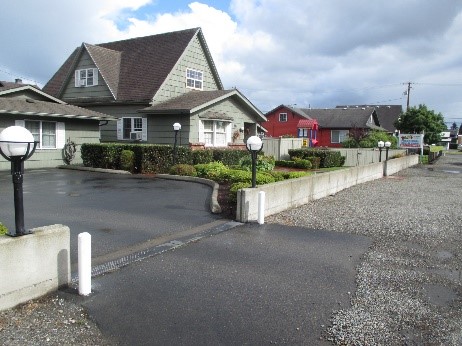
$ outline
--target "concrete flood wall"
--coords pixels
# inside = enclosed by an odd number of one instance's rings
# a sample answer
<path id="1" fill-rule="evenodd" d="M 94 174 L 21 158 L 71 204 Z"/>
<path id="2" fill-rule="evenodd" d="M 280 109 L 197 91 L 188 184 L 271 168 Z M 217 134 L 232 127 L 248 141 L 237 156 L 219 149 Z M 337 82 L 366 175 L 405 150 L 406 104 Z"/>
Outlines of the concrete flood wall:
<path id="1" fill-rule="evenodd" d="M 386 163 L 382 162 L 368 165 L 349 168 L 337 171 L 322 173 L 306 177 L 278 182 L 260 186 L 257 188 L 250 188 L 242 189 L 237 192 L 237 203 L 236 220 L 240 222 L 247 222 L 257 220 L 258 216 L 258 194 L 261 190 L 265 192 L 265 217 L 294 207 L 305 204 L 311 201 L 331 195 L 354 185 L 381 178 L 418 163 L 418 156 L 415 155 L 391 160 Z"/>
<path id="2" fill-rule="evenodd" d="M 70 231 L 67 226 L 59 225 L 52 225 L 44 227 L 32 229 L 33 234 L 18 237 L 0 236 L 0 310 L 8 309 L 32 299 L 39 297 L 56 290 L 60 287 L 68 285 L 71 279 L 70 254 Z"/>

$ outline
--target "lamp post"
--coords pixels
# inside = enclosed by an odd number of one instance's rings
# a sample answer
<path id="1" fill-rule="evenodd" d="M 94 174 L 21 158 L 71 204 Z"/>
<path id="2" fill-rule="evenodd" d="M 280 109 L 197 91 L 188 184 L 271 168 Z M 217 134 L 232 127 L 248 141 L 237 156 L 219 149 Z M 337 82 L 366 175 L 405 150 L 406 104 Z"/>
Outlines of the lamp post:
<path id="1" fill-rule="evenodd" d="M 391 146 L 391 142 L 388 141 L 384 143 L 386 151 L 386 161 L 388 161 L 388 156 L 389 150 Z"/>
<path id="2" fill-rule="evenodd" d="M 379 141 L 377 144 L 379 149 L 379 162 L 381 162 L 382 151 L 384 146 L 384 142 L 383 141 Z"/>
<path id="3" fill-rule="evenodd" d="M 257 136 L 252 136 L 247 139 L 246 146 L 247 150 L 251 153 L 252 165 L 252 188 L 256 188 L 256 166 L 257 154 L 262 150 L 263 146 L 262 140 Z"/>
<path id="4" fill-rule="evenodd" d="M 174 122 L 173 127 L 175 133 L 174 142 L 173 163 L 173 165 L 175 165 L 177 160 L 177 136 L 180 129 L 181 131 L 181 124 L 179 123 L 175 123 Z"/>
<path id="5" fill-rule="evenodd" d="M 382 151 L 385 146 L 386 154 L 386 161 L 388 161 L 388 153 L 391 146 L 391 142 L 387 141 L 386 142 L 380 141 L 377 144 L 377 145 L 379 149 L 379 162 L 381 162 Z"/>
<path id="6" fill-rule="evenodd" d="M 37 145 L 32 134 L 26 128 L 18 126 L 12 126 L 3 130 L 0 134 L 0 154 L 7 160 L 11 162 L 11 171 L 14 189 L 15 224 L 16 227 L 15 232 L 10 231 L 7 235 L 14 237 L 32 233 L 24 229 L 23 189 L 24 161 L 30 158 L 35 151 Z"/>

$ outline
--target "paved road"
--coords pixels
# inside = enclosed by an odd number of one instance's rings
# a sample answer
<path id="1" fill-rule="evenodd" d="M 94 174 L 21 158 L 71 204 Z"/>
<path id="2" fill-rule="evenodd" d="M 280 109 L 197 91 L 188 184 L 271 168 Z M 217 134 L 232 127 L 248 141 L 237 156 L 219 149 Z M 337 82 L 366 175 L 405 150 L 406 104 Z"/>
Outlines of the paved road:
<path id="1" fill-rule="evenodd" d="M 328 325 L 331 312 L 349 305 L 350 294 L 355 291 L 355 269 L 360 257 L 370 245 L 370 240 L 366 237 L 275 225 L 246 224 L 162 254 L 134 263 L 114 272 L 93 279 L 93 292 L 88 298 L 78 298 L 104 333 L 123 345 L 255 345 L 276 343 L 314 345 L 329 344 L 319 339 L 324 325 Z"/>
<path id="2" fill-rule="evenodd" d="M 211 214 L 209 205 L 211 188 L 205 185 L 185 182 L 150 178 L 132 175 L 124 175 L 57 169 L 48 169 L 44 170 L 27 170 L 24 176 L 24 195 L 25 225 L 27 229 L 59 223 L 69 226 L 71 230 L 71 264 L 77 261 L 77 235 L 82 232 L 89 232 L 92 236 L 92 245 L 93 257 L 99 257 L 154 238 L 163 237 L 182 231 L 208 224 L 217 220 L 221 216 Z M 0 176 L 0 221 L 14 230 L 13 185 L 9 171 L 1 171 Z"/>

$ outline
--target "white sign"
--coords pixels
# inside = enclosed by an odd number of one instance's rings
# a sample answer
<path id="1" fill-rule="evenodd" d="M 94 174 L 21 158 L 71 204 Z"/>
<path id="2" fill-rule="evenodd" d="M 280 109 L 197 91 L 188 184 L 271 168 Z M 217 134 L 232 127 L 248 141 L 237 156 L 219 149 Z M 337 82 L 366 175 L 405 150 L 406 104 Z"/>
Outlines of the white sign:
<path id="1" fill-rule="evenodd" d="M 421 148 L 423 144 L 423 139 L 424 135 L 422 134 L 399 134 L 398 139 L 398 146 L 401 148 Z"/>

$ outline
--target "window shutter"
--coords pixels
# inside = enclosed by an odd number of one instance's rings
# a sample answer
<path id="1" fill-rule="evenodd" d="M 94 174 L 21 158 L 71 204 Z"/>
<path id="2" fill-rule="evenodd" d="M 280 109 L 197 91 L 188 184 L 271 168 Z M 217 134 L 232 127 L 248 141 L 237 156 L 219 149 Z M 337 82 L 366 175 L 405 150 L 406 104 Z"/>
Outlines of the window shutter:
<path id="1" fill-rule="evenodd" d="M 117 140 L 122 140 L 123 138 L 123 118 L 119 118 L 117 121 Z"/>
<path id="2" fill-rule="evenodd" d="M 75 73 L 75 87 L 80 87 L 80 74 L 79 70 L 76 70 Z"/>
<path id="3" fill-rule="evenodd" d="M 204 130 L 204 126 L 203 121 L 199 119 L 198 121 L 199 125 L 199 142 L 201 143 L 205 143 Z"/>
<path id="4" fill-rule="evenodd" d="M 25 127 L 25 120 L 15 120 L 15 126 L 18 126 Z"/>
<path id="5" fill-rule="evenodd" d="M 95 86 L 98 85 L 98 70 L 97 68 L 93 68 L 93 79 L 94 77 L 93 81 Z"/>
<path id="6" fill-rule="evenodd" d="M 56 125 L 56 145 L 57 149 L 63 149 L 65 145 L 66 140 L 65 139 L 65 123 L 63 122 L 57 122 Z"/>
<path id="7" fill-rule="evenodd" d="M 226 144 L 231 143 L 232 141 L 231 128 L 232 130 L 232 123 L 227 123 L 225 130 L 226 132 Z"/>
<path id="8" fill-rule="evenodd" d="M 147 141 L 147 118 L 142 118 L 142 141 Z"/>

